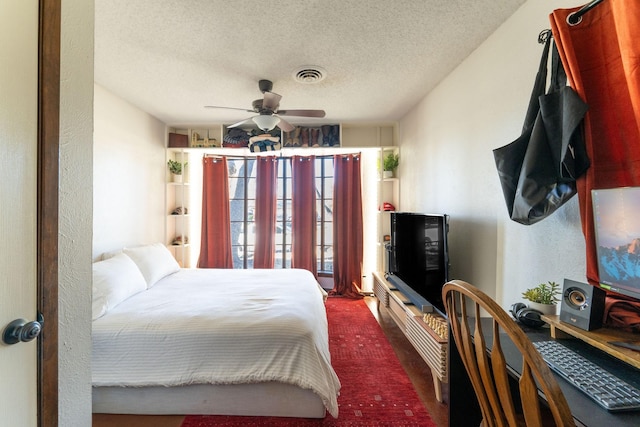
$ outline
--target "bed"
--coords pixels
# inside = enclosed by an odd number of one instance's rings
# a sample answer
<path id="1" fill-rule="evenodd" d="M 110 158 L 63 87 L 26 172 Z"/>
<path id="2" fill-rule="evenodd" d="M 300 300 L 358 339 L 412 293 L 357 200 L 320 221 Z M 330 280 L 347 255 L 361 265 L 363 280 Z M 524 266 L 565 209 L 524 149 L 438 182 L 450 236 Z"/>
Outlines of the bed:
<path id="1" fill-rule="evenodd" d="M 163 244 L 125 250 L 94 264 L 92 346 L 93 413 L 163 414 L 205 414 L 283 416 L 321 418 L 328 412 L 336 418 L 338 412 L 337 397 L 341 385 L 330 363 L 327 322 L 324 301 L 326 295 L 309 271 L 295 269 L 269 270 L 181 269 Z"/>

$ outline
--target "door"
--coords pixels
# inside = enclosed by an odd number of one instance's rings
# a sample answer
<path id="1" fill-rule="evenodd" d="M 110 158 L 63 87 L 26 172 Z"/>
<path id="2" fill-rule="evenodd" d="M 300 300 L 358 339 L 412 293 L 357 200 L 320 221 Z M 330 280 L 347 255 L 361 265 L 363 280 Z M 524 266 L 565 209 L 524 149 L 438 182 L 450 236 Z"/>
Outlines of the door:
<path id="1" fill-rule="evenodd" d="M 57 327 L 58 183 L 61 0 L 0 0 L 0 209 L 0 236 L 5 244 L 0 256 L 0 333 L 4 331 L 7 324 L 16 319 L 35 320 L 38 310 L 46 320 L 40 339 L 11 345 L 0 342 L 0 424 L 15 427 L 32 426 L 53 427 L 58 425 Z"/>
<path id="2" fill-rule="evenodd" d="M 0 234 L 4 243 L 0 263 L 0 328 L 3 332 L 6 325 L 14 319 L 23 318 L 29 321 L 36 319 L 37 295 L 37 208 L 38 146 L 38 38 L 39 2 L 32 0 L 24 1 L 0 0 L 0 113 L 0 144 L 2 152 L 0 156 Z M 29 342 L 12 345 L 0 344 L 0 367 L 2 374 L 0 385 L 0 415 L 3 425 L 20 427 L 37 425 L 37 339 Z"/>

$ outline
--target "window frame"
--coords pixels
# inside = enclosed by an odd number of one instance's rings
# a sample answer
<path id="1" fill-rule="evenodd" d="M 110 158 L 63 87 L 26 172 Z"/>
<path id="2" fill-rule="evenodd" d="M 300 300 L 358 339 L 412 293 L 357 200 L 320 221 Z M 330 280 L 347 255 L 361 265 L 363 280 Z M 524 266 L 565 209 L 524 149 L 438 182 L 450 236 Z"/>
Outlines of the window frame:
<path id="1" fill-rule="evenodd" d="M 231 191 L 233 186 L 230 181 L 229 203 L 231 208 L 236 201 L 242 201 L 242 217 L 238 219 L 232 210 L 231 215 L 233 263 L 235 268 L 244 269 L 253 268 L 252 246 L 250 236 L 243 230 L 249 230 L 254 222 L 250 216 L 252 199 L 255 207 L 255 183 L 257 166 L 256 157 L 252 156 L 242 156 L 226 155 L 229 178 L 238 180 L 236 185 L 242 183 L 243 187 L 243 198 L 235 197 L 237 191 Z M 333 255 L 333 236 L 328 236 L 328 229 L 332 234 L 333 226 L 333 155 L 315 156 L 316 204 L 322 208 L 317 214 L 317 239 L 316 243 L 318 275 L 322 277 L 333 277 L 333 258 L 328 259 L 326 254 L 329 249 Z M 276 262 L 274 268 L 291 268 L 291 259 L 287 257 L 287 253 L 291 253 L 291 217 L 290 213 L 291 203 L 291 156 L 279 156 L 278 161 L 277 189 L 276 193 L 277 203 L 282 206 L 276 218 L 276 227 L 282 227 L 282 238 L 275 241 L 276 249 Z M 240 234 L 234 235 L 234 224 L 240 224 Z M 237 173 L 232 173 L 232 168 L 237 168 Z M 243 242 L 237 242 L 241 235 Z M 241 162 L 241 166 L 237 167 L 237 161 Z M 332 225 L 327 229 L 327 223 Z M 327 211 L 331 212 L 330 219 Z M 328 165 L 332 165 L 329 172 Z"/>

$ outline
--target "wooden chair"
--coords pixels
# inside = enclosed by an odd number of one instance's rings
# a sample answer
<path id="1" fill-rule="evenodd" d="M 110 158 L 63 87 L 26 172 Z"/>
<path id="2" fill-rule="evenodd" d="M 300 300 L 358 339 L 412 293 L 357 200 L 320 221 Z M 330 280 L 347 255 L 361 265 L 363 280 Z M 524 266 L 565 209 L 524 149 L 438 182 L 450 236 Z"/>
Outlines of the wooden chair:
<path id="1" fill-rule="evenodd" d="M 484 293 L 468 283 L 458 280 L 453 280 L 444 285 L 442 293 L 454 340 L 472 384 L 480 406 L 483 418 L 481 427 L 504 426 L 549 426 L 548 420 L 544 420 L 540 405 L 536 381 L 545 396 L 556 426 L 575 426 L 571 412 L 562 392 L 548 366 L 532 343 L 516 323 L 497 303 Z M 522 355 L 523 370 L 518 385 L 522 411 L 517 410 L 512 397 L 519 395 L 512 392 L 502 347 L 499 339 L 493 339 L 490 360 L 487 352 L 485 334 L 480 326 L 480 318 L 481 308 L 493 318 L 491 330 L 493 337 L 499 337 L 500 332 L 506 333 Z M 473 308 L 473 314 L 467 312 Z"/>

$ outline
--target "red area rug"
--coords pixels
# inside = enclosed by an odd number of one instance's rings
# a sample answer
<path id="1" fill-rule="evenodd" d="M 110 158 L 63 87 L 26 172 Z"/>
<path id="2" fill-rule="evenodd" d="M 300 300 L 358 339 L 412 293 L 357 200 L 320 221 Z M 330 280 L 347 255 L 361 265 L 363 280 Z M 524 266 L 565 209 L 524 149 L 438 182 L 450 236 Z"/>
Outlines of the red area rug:
<path id="1" fill-rule="evenodd" d="M 323 419 L 312 419 L 269 417 L 210 416 L 187 416 L 181 427 L 283 427 L 287 426 L 372 427 L 378 426 L 393 427 L 436 427 L 418 396 L 410 380 L 403 369 L 385 335 L 363 300 L 330 297 L 326 304 L 328 316 L 330 348 L 333 366 L 341 382 L 342 386 L 339 398 L 339 415 L 336 420 L 329 414 Z"/>

